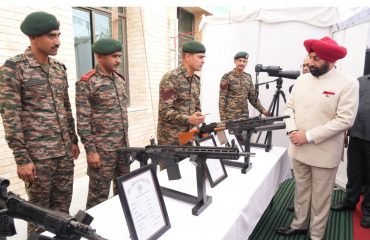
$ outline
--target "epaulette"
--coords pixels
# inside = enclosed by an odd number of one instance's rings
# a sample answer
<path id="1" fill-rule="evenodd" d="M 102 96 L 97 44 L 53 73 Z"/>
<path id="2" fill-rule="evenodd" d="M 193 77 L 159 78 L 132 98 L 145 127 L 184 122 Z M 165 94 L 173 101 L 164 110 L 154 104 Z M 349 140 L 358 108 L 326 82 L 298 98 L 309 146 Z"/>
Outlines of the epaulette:
<path id="1" fill-rule="evenodd" d="M 66 66 L 64 64 L 53 58 L 54 62 L 59 65 L 63 67 L 64 70 L 67 70 Z"/>
<path id="2" fill-rule="evenodd" d="M 22 54 L 20 54 L 15 56 L 11 58 L 10 58 L 5 61 L 4 66 L 10 67 L 10 68 L 14 69 L 16 67 L 16 63 L 24 60 L 24 55 Z"/>
<path id="3" fill-rule="evenodd" d="M 81 75 L 81 80 L 85 81 L 90 80 L 88 79 L 96 73 L 96 71 L 97 70 L 93 69 L 91 70 L 82 76 Z"/>
<path id="4" fill-rule="evenodd" d="M 116 74 L 122 78 L 123 78 L 124 81 L 126 81 L 125 77 L 118 72 L 115 71 Z"/>

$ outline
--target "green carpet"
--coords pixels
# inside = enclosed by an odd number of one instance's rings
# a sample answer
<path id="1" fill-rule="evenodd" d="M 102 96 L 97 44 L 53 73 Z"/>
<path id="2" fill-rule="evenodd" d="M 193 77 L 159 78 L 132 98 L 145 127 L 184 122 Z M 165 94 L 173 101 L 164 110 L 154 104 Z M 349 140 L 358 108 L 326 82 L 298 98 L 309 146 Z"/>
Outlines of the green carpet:
<path id="1" fill-rule="evenodd" d="M 252 233 L 249 238 L 249 240 L 282 240 L 286 239 L 293 240 L 309 240 L 309 233 L 306 235 L 296 235 L 288 237 L 282 236 L 275 234 L 275 229 L 280 226 L 288 226 L 291 222 L 293 218 L 293 212 L 287 210 L 288 205 L 293 201 L 294 191 L 294 181 L 290 179 L 282 183 L 269 206 L 266 210 Z M 352 215 L 351 211 L 337 212 L 331 211 L 326 232 L 325 240 L 353 240 Z M 335 190 L 333 193 L 332 202 L 336 203 L 340 201 L 345 197 L 345 193 L 340 190 Z"/>

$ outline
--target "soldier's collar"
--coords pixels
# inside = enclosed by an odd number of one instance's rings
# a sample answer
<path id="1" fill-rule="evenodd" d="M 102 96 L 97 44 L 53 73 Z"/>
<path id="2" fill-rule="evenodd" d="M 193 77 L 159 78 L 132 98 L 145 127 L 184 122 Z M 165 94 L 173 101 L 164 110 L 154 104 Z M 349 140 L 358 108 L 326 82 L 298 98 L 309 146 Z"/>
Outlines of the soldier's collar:
<path id="1" fill-rule="evenodd" d="M 242 76 L 244 74 L 244 70 L 240 75 L 236 69 L 235 67 L 233 70 L 233 74 L 238 77 Z"/>
<path id="2" fill-rule="evenodd" d="M 182 63 L 179 67 L 182 74 L 183 73 L 184 74 L 186 78 L 190 78 L 194 76 L 194 73 L 191 77 L 188 73 L 187 70 Z"/>
<path id="3" fill-rule="evenodd" d="M 110 74 L 112 75 L 107 75 L 99 68 L 98 63 L 95 67 L 95 69 L 99 75 L 108 77 L 113 79 L 114 75 L 114 73 Z"/>
<path id="4" fill-rule="evenodd" d="M 24 53 L 25 57 L 31 66 L 32 67 L 41 67 L 41 64 L 37 62 L 37 61 L 34 54 L 32 53 L 30 45 L 25 51 Z M 49 65 L 50 67 L 54 65 L 56 63 L 55 60 L 49 57 L 48 56 Z"/>

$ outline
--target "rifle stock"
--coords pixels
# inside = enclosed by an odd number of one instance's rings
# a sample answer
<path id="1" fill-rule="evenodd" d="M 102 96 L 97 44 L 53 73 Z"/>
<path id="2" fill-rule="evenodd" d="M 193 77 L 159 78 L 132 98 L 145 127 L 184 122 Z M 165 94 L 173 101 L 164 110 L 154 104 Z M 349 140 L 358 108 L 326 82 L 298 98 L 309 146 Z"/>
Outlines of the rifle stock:
<path id="1" fill-rule="evenodd" d="M 186 132 L 180 132 L 178 136 L 178 138 L 180 145 L 184 145 L 188 143 L 189 142 L 194 140 L 196 134 L 200 132 L 200 130 L 198 129 L 191 129 L 190 131 Z"/>
<path id="2" fill-rule="evenodd" d="M 209 134 L 213 132 L 221 131 L 226 129 L 225 124 L 226 123 L 221 122 L 219 123 L 213 123 L 207 124 L 203 123 L 201 127 L 194 128 L 187 132 L 180 132 L 178 135 L 179 144 L 182 145 L 184 145 L 188 143 L 189 142 L 194 141 L 196 135 L 197 136 L 200 138 L 204 137 Z"/>

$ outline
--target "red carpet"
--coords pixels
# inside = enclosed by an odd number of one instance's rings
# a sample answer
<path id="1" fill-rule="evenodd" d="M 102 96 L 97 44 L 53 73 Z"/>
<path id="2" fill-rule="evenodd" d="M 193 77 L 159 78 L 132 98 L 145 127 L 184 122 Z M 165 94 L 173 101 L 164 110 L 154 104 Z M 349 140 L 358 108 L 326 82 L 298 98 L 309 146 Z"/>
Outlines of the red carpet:
<path id="1" fill-rule="evenodd" d="M 361 203 L 363 199 L 363 198 L 362 194 L 359 202 L 356 207 L 356 209 L 357 210 L 353 211 L 353 218 L 352 216 L 353 222 L 353 239 L 356 240 L 370 240 L 370 228 L 364 228 L 360 226 L 360 222 L 363 214 L 362 215 L 361 208 Z"/>

